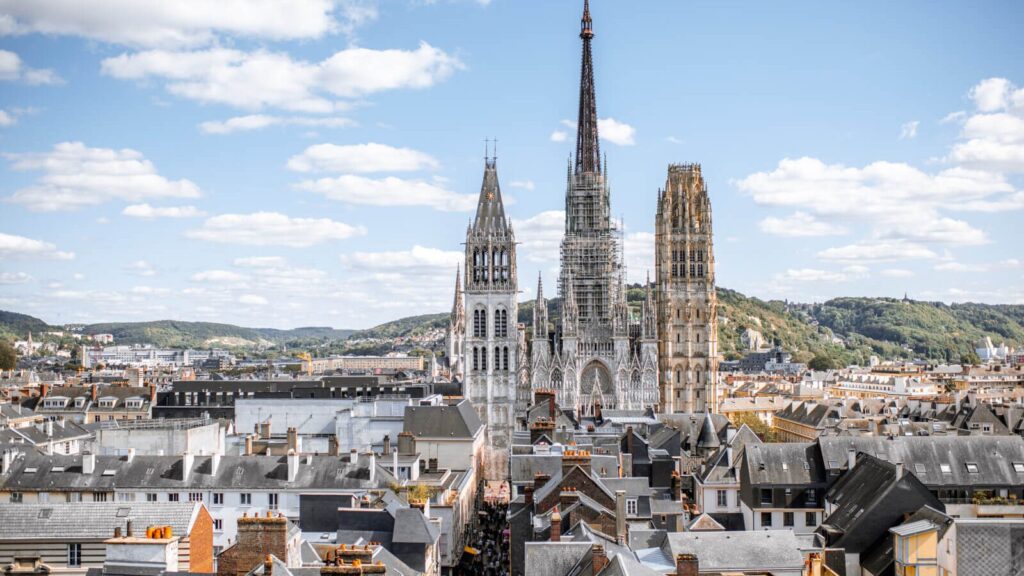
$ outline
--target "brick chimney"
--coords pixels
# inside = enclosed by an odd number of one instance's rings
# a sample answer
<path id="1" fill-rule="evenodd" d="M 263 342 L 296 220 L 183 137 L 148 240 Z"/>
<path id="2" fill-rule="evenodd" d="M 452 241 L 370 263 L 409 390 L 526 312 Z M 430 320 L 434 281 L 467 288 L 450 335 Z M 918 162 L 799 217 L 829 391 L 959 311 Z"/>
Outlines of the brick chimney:
<path id="1" fill-rule="evenodd" d="M 550 518 L 550 542 L 559 542 L 561 535 L 561 526 L 562 518 L 557 506 L 556 504 Z"/>
<path id="2" fill-rule="evenodd" d="M 411 455 L 416 453 L 416 440 L 414 435 L 410 432 L 401 432 L 398 436 L 398 453 L 404 455 Z"/>
<path id="3" fill-rule="evenodd" d="M 591 472 L 591 455 L 589 451 L 581 450 L 565 450 L 562 456 L 562 474 L 564 479 L 574 466 L 579 466 L 589 475 Z"/>
<path id="4" fill-rule="evenodd" d="M 92 384 L 90 388 L 90 393 L 91 401 L 94 403 L 98 402 L 97 401 L 97 396 L 98 388 L 97 384 Z"/>
<path id="5" fill-rule="evenodd" d="M 626 452 L 630 454 L 634 454 L 634 437 L 633 430 L 632 426 L 627 426 L 625 433 L 626 435 Z"/>
<path id="6" fill-rule="evenodd" d="M 553 420 L 542 418 L 529 424 L 530 438 L 531 445 L 534 443 L 540 438 L 546 434 L 551 440 L 555 429 L 555 424 Z"/>
<path id="7" fill-rule="evenodd" d="M 336 435 L 331 435 L 328 440 L 328 451 L 329 455 L 334 456 L 340 456 L 340 449 L 338 440 Z"/>
<path id="8" fill-rule="evenodd" d="M 525 506 L 532 506 L 534 502 L 534 485 L 527 485 L 524 488 Z"/>
<path id="9" fill-rule="evenodd" d="M 237 519 L 237 542 L 218 556 L 218 576 L 243 576 L 257 566 L 263 563 L 267 555 L 273 555 L 288 565 L 288 525 L 285 516 L 268 513 L 264 516 L 256 515 L 252 516 L 244 515 Z"/>
<path id="10" fill-rule="evenodd" d="M 287 430 L 287 449 L 297 453 L 301 451 L 300 450 L 298 439 L 297 429 L 294 427 L 289 427 Z"/>
<path id="11" fill-rule="evenodd" d="M 539 472 L 535 473 L 533 487 L 534 491 L 538 491 L 551 479 L 550 475 L 543 473 Z"/>
<path id="12" fill-rule="evenodd" d="M 260 438 L 265 440 L 270 438 L 271 434 L 271 421 L 268 417 L 267 421 L 259 423 L 259 434 Z"/>
<path id="13" fill-rule="evenodd" d="M 602 544 L 592 544 L 592 568 L 594 576 L 598 574 L 608 565 L 609 561 L 604 548 Z"/>
<path id="14" fill-rule="evenodd" d="M 391 443 L 389 435 L 385 435 L 383 439 L 383 443 L 382 454 L 386 456 L 390 454 L 391 450 Z"/>
<path id="15" fill-rule="evenodd" d="M 247 434 L 245 437 L 245 455 L 253 455 L 253 446 L 254 440 L 252 434 Z"/>
<path id="16" fill-rule="evenodd" d="M 676 576 L 699 576 L 699 564 L 697 556 L 693 554 L 682 553 L 676 555 Z"/>
<path id="17" fill-rule="evenodd" d="M 619 545 L 626 545 L 626 494 L 625 490 L 615 490 L 616 504 L 616 540 Z"/>
<path id="18" fill-rule="evenodd" d="M 681 501 L 682 497 L 682 479 L 678 471 L 673 470 L 671 478 L 671 483 L 673 498 L 674 501 Z"/>
<path id="19" fill-rule="evenodd" d="M 155 384 L 150 383 L 148 386 L 149 388 L 150 402 L 152 405 L 156 405 L 157 392 L 157 388 Z"/>
<path id="20" fill-rule="evenodd" d="M 48 383 L 42 383 L 40 386 L 40 398 L 44 398 L 48 395 L 50 386 Z"/>

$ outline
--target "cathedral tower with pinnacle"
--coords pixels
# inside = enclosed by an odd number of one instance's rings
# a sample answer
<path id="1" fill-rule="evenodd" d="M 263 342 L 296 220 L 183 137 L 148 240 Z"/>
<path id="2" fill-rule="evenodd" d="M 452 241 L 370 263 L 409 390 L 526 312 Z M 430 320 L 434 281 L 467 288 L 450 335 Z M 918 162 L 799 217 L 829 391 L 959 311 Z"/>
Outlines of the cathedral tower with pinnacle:
<path id="1" fill-rule="evenodd" d="M 506 218 L 497 173 L 496 158 L 485 158 L 484 174 L 475 218 L 466 231 L 463 311 L 459 311 L 458 278 L 456 286 L 457 293 L 452 325 L 463 315 L 462 367 L 464 395 L 471 401 L 481 419 L 487 426 L 488 441 L 483 461 L 483 474 L 486 480 L 503 480 L 507 475 L 509 452 L 513 427 L 513 410 L 520 373 L 516 363 L 520 360 L 519 346 L 515 238 L 511 222 Z"/>
<path id="2" fill-rule="evenodd" d="M 595 415 L 601 408 L 640 409 L 657 404 L 657 342 L 654 321 L 654 299 L 648 296 L 635 319 L 628 302 L 618 231 L 611 220 L 610 191 L 607 180 L 607 167 L 600 153 L 593 60 L 591 44 L 594 34 L 589 2 L 585 0 L 580 32 L 582 55 L 575 157 L 568 163 L 565 202 L 565 229 L 561 247 L 561 269 L 558 288 L 562 301 L 560 324 L 549 332 L 542 287 L 539 283 L 531 344 L 530 384 L 533 389 L 550 388 L 556 392 L 558 403 L 582 416 Z M 644 320 L 649 317 L 652 321 L 649 327 Z"/>
<path id="3" fill-rule="evenodd" d="M 655 234 L 657 299 L 657 319 L 659 351 L 661 410 L 665 412 L 692 412 L 716 411 L 718 358 L 717 341 L 717 302 L 713 245 L 711 204 L 699 164 L 674 164 L 669 166 L 665 188 L 659 192 Z"/>

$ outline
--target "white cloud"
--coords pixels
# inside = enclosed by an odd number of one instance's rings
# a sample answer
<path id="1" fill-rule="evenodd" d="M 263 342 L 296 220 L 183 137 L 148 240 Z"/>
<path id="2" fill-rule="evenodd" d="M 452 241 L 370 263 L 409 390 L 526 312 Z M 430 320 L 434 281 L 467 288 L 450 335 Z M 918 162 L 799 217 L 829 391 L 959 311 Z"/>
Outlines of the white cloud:
<path id="1" fill-rule="evenodd" d="M 278 41 L 320 38 L 328 34 L 347 31 L 377 17 L 376 4 L 363 1 L 297 0 L 282 2 L 271 0 L 175 0 L 171 2 L 140 2 L 136 0 L 94 0 L 87 5 L 61 0 L 0 0 L 0 12 L 7 20 L 7 33 L 22 34 L 73 35 L 104 42 L 136 46 L 194 46 L 207 44 L 222 34 Z"/>
<path id="2" fill-rule="evenodd" d="M 137 260 L 128 265 L 127 269 L 134 274 L 144 277 L 152 277 L 158 275 L 155 269 L 150 263 L 145 260 Z"/>
<path id="3" fill-rule="evenodd" d="M 644 282 L 648 274 L 654 276 L 655 244 L 655 234 L 648 232 L 634 232 L 625 234 L 624 241 L 624 255 L 628 282 Z"/>
<path id="4" fill-rule="evenodd" d="M 19 258 L 42 258 L 60 260 L 72 260 L 76 255 L 72 252 L 59 251 L 54 244 L 21 236 L 0 233 L 0 259 Z"/>
<path id="5" fill-rule="evenodd" d="M 247 305 L 260 306 L 265 306 L 269 304 L 268 299 L 262 296 L 251 294 L 246 294 L 239 297 L 238 300 L 239 303 Z"/>
<path id="6" fill-rule="evenodd" d="M 360 173 L 414 171 L 430 169 L 437 169 L 440 165 L 438 161 L 428 154 L 409 148 L 400 148 L 371 142 L 371 143 L 351 145 L 339 145 L 327 143 L 310 146 L 301 153 L 290 158 L 287 164 L 288 169 L 300 172 L 349 172 Z"/>
<path id="7" fill-rule="evenodd" d="M 171 293 L 170 289 L 166 288 L 159 288 L 148 286 L 134 286 L 131 290 L 131 294 L 142 295 L 165 295 Z"/>
<path id="8" fill-rule="evenodd" d="M 264 257 L 253 257 L 239 258 L 234 260 L 233 263 L 235 266 L 247 268 L 258 268 L 281 267 L 286 265 L 286 261 L 283 257 L 269 256 Z"/>
<path id="9" fill-rule="evenodd" d="M 200 196 L 200 189 L 187 179 L 172 181 L 158 174 L 153 164 L 138 151 L 126 149 L 91 148 L 80 142 L 66 142 L 55 145 L 50 152 L 4 154 L 16 171 L 42 171 L 43 175 L 33 184 L 14 193 L 7 201 L 24 205 L 32 211 L 74 210 L 86 206 L 101 204 L 113 200 L 138 201 L 149 198 L 194 198 Z"/>
<path id="10" fill-rule="evenodd" d="M 829 248 L 818 253 L 822 260 L 855 263 L 884 262 L 906 260 L 934 259 L 939 256 L 923 245 L 899 240 L 893 241 L 881 241 L 853 244 L 840 247 Z"/>
<path id="11" fill-rule="evenodd" d="M 769 234 L 786 237 L 814 237 L 845 234 L 846 230 L 841 226 L 822 221 L 804 212 L 798 211 L 785 218 L 768 217 L 759 222 L 760 230 Z"/>
<path id="12" fill-rule="evenodd" d="M 935 271 L 960 273 L 965 272 L 989 272 L 997 270 L 1006 270 L 1019 268 L 1021 263 L 1018 259 L 1011 258 L 1002 261 L 985 263 L 967 264 L 951 260 L 940 263 L 934 266 Z"/>
<path id="13" fill-rule="evenodd" d="M 981 82 L 971 90 L 970 94 L 978 110 L 964 120 L 960 136 L 962 140 L 953 146 L 946 160 L 975 168 L 1007 172 L 1024 172 L 1024 88 L 1018 88 L 1004 78 L 989 78 Z"/>
<path id="14" fill-rule="evenodd" d="M 882 270 L 878 273 L 882 276 L 890 278 L 909 278 L 914 276 L 914 274 L 911 270 L 890 268 Z"/>
<path id="15" fill-rule="evenodd" d="M 600 138 L 617 145 L 624 146 L 631 146 L 635 145 L 635 128 L 628 124 L 620 122 L 611 117 L 603 119 L 599 119 L 598 124 L 599 134 Z"/>
<path id="16" fill-rule="evenodd" d="M 17 122 L 16 117 L 3 110 L 0 110 L 0 127 L 5 127 L 14 125 Z"/>
<path id="17" fill-rule="evenodd" d="M 905 123 L 901 127 L 899 139 L 912 139 L 916 138 L 918 129 L 920 122 L 915 120 Z"/>
<path id="18" fill-rule="evenodd" d="M 832 271 L 808 268 L 794 269 L 788 269 L 783 273 L 775 274 L 775 280 L 781 282 L 845 282 L 866 277 L 867 275 L 867 268 L 860 266 L 850 266 L 841 271 Z"/>
<path id="19" fill-rule="evenodd" d="M 5 50 L 0 50 L 0 80 L 23 82 L 30 85 L 51 85 L 62 84 L 63 80 L 51 69 L 36 69 L 24 66 L 20 58 L 16 53 Z"/>
<path id="20" fill-rule="evenodd" d="M 306 247 L 329 241 L 342 240 L 365 234 L 366 230 L 361 226 L 354 226 L 324 218 L 293 218 L 283 214 L 271 212 L 259 212 L 248 214 L 226 214 L 208 218 L 200 228 L 186 231 L 186 237 L 213 242 L 249 245 L 276 245 L 292 247 Z"/>
<path id="21" fill-rule="evenodd" d="M 0 285 L 24 284 L 32 280 L 32 278 L 29 274 L 22 272 L 0 272 Z"/>
<path id="22" fill-rule="evenodd" d="M 565 142 L 568 138 L 568 133 L 560 130 L 555 130 L 557 131 L 552 132 L 550 136 L 550 141 L 555 142 Z"/>
<path id="23" fill-rule="evenodd" d="M 948 114 L 939 120 L 940 124 L 959 123 L 966 119 L 967 115 L 966 111 L 956 111 Z"/>
<path id="24" fill-rule="evenodd" d="M 527 219 L 513 220 L 513 227 L 520 245 L 519 257 L 531 262 L 542 264 L 547 264 L 558 262 L 560 245 L 565 226 L 565 218 L 564 211 L 558 210 L 552 210 L 539 213 Z"/>
<path id="25" fill-rule="evenodd" d="M 674 136 L 667 136 L 666 138 L 665 136 L 665 141 L 674 144 L 680 144 L 683 142 L 682 139 L 678 138 Z"/>
<path id="26" fill-rule="evenodd" d="M 221 135 L 247 131 L 252 131 L 274 126 L 295 126 L 333 128 L 342 128 L 354 126 L 355 122 L 347 118 L 337 117 L 279 116 L 255 114 L 250 115 L 234 117 L 221 121 L 209 121 L 201 123 L 199 127 L 203 133 Z M 335 108 L 339 107 L 339 103 L 335 103 Z"/>
<path id="27" fill-rule="evenodd" d="M 333 98 L 357 98 L 383 91 L 408 88 L 417 89 L 427 88 L 446 79 L 463 66 L 459 59 L 422 42 L 416 50 L 350 48 L 340 51 L 318 63 L 293 60 L 288 54 L 260 50 L 251 52 L 222 48 L 188 52 L 153 50 L 107 58 L 102 63 L 103 73 L 122 79 L 140 80 L 153 78 L 165 80 L 167 91 L 178 96 L 202 102 L 226 104 L 244 109 L 257 110 L 268 107 L 311 113 L 325 113 L 339 110 Z"/>
<path id="28" fill-rule="evenodd" d="M 145 203 L 126 206 L 122 211 L 122 215 L 138 218 L 148 219 L 161 218 L 191 218 L 205 216 L 204 212 L 191 205 L 185 206 L 155 207 Z"/>
<path id="29" fill-rule="evenodd" d="M 455 271 L 464 258 L 463 252 L 416 246 L 407 250 L 372 252 L 357 252 L 340 256 L 342 265 L 353 273 L 348 275 L 341 289 L 348 300 L 358 302 L 357 308 L 369 310 L 390 310 L 389 316 L 421 313 L 425 310 L 444 310 L 452 305 Z"/>
<path id="30" fill-rule="evenodd" d="M 454 271 L 463 260 L 464 256 L 462 252 L 423 247 L 418 245 L 407 251 L 377 252 L 356 252 L 340 256 L 343 263 L 356 268 L 374 271 L 395 271 L 415 275 L 430 275 L 441 271 L 445 272 Z"/>
<path id="31" fill-rule="evenodd" d="M 531 180 L 514 180 L 509 183 L 510 187 L 514 188 L 518 188 L 526 190 L 531 191 L 535 189 L 535 183 Z"/>
<path id="32" fill-rule="evenodd" d="M 195 282 L 216 283 L 237 283 L 246 280 L 247 276 L 228 270 L 209 270 L 197 273 L 192 276 L 191 280 Z"/>
<path id="33" fill-rule="evenodd" d="M 476 205 L 476 196 L 471 194 L 457 194 L 437 185 L 419 180 L 409 180 L 392 177 L 376 179 L 353 175 L 343 175 L 338 177 L 303 181 L 295 185 L 295 188 L 320 194 L 330 199 L 354 205 L 366 205 L 390 207 L 405 206 L 427 206 L 440 211 L 472 211 Z"/>

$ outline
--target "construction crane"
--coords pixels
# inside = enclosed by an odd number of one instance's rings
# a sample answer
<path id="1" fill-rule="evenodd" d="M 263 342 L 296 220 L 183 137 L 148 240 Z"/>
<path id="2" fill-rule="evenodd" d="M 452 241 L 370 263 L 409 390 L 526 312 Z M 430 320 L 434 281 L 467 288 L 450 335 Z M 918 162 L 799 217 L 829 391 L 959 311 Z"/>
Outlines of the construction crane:
<path id="1" fill-rule="evenodd" d="M 313 361 L 311 355 L 307 352 L 303 352 L 301 353 L 295 354 L 295 357 L 303 361 L 303 370 L 307 376 L 312 376 L 313 372 Z"/>

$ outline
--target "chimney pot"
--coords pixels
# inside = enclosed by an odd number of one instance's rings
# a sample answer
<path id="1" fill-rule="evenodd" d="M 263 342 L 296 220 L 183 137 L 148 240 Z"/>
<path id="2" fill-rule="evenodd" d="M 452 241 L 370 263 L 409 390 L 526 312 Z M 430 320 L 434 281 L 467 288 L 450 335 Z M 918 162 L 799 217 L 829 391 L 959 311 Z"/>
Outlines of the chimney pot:
<path id="1" fill-rule="evenodd" d="M 699 563 L 696 555 L 683 553 L 676 556 L 676 576 L 699 576 Z"/>

